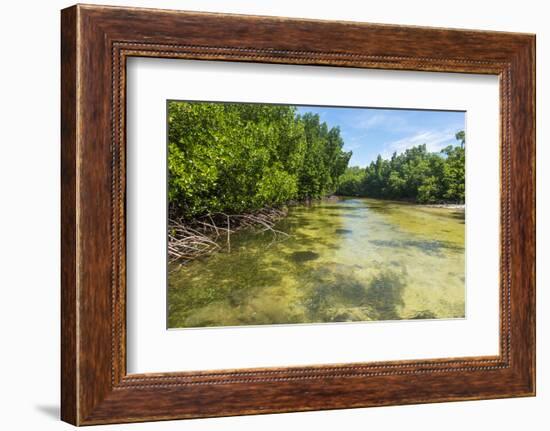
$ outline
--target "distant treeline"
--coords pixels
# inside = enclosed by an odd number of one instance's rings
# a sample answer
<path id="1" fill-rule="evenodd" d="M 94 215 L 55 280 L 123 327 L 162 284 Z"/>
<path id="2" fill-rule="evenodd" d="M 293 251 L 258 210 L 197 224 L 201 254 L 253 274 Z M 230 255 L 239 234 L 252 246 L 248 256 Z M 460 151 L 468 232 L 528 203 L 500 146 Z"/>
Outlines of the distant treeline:
<path id="1" fill-rule="evenodd" d="M 211 213 L 239 213 L 256 210 L 268 206 L 277 206 L 293 200 L 316 199 L 336 192 L 339 179 L 346 169 L 351 153 L 343 151 L 343 141 L 338 127 L 330 128 L 315 115 L 310 113 L 299 115 L 295 107 L 287 106 L 222 103 L 182 102 L 170 101 L 168 105 L 168 188 L 170 216 L 189 218 Z"/>
<path id="2" fill-rule="evenodd" d="M 340 179 L 336 194 L 351 196 L 361 196 L 386 199 L 400 199 L 414 201 L 420 203 L 464 203 L 465 197 L 465 136 L 463 131 L 456 133 L 456 137 L 460 142 L 460 146 L 448 146 L 439 153 L 429 153 L 424 144 L 408 149 L 402 154 L 395 154 L 389 159 L 384 159 L 379 155 L 375 162 L 371 162 L 366 168 L 354 167 L 347 168 L 345 172 Z"/>

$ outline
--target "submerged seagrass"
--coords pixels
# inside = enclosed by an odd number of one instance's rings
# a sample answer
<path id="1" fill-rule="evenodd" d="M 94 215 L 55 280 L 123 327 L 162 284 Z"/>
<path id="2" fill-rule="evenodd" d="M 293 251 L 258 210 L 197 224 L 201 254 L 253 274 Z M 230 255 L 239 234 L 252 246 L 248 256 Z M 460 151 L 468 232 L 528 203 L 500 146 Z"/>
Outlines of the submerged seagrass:
<path id="1" fill-rule="evenodd" d="M 288 233 L 289 237 L 274 236 L 272 232 L 259 233 L 253 228 L 247 228 L 231 236 L 231 252 L 221 252 L 200 258 L 183 266 L 170 268 L 168 296 L 168 326 L 172 328 L 191 327 L 358 321 L 409 319 L 460 318 L 465 317 L 464 209 L 436 208 L 405 203 L 362 198 L 338 198 L 313 204 L 290 207 L 289 216 L 276 223 L 276 229 Z"/>
<path id="2" fill-rule="evenodd" d="M 465 318 L 464 206 L 465 198 L 465 112 L 370 108 L 349 108 L 236 103 L 168 101 L 168 326 L 172 328 L 450 318 Z"/>

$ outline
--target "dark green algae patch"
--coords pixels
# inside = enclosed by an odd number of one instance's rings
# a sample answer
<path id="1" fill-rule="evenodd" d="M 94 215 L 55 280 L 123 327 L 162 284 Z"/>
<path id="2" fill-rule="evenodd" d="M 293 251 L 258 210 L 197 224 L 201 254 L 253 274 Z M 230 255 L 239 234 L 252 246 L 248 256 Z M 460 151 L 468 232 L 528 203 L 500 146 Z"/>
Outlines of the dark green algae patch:
<path id="1" fill-rule="evenodd" d="M 455 209 L 431 208 L 411 204 L 360 198 L 353 198 L 290 208 L 288 217 L 278 222 L 275 229 L 288 233 L 290 237 L 274 237 L 272 233 L 243 230 L 231 237 L 231 252 L 224 251 L 200 258 L 180 268 L 169 268 L 168 283 L 168 328 L 281 324 L 374 321 L 413 319 L 463 318 L 465 313 L 464 257 L 464 214 Z"/>

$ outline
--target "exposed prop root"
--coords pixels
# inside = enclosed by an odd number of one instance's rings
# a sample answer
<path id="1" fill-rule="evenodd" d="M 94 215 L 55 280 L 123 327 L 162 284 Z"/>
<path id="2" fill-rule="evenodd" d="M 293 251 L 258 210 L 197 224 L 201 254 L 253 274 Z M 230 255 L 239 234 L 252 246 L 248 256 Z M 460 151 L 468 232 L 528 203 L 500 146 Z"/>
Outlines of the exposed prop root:
<path id="1" fill-rule="evenodd" d="M 250 214 L 227 214 L 223 213 L 209 214 L 192 221 L 185 221 L 181 219 L 172 218 L 168 219 L 168 259 L 170 264 L 178 263 L 182 265 L 201 256 L 222 250 L 225 244 L 226 251 L 231 253 L 231 235 L 241 229 L 248 227 L 258 228 L 260 232 L 270 231 L 276 240 L 290 235 L 273 228 L 276 222 L 287 215 L 287 209 L 266 208 Z"/>

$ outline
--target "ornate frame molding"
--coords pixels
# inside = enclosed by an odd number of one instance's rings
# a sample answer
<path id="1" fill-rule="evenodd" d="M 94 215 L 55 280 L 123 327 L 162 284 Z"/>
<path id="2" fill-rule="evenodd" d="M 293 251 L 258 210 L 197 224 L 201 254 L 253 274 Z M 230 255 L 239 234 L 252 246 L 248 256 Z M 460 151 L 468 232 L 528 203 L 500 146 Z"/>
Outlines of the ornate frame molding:
<path id="1" fill-rule="evenodd" d="M 534 395 L 534 279 L 534 210 L 534 35 L 345 23 L 78 5 L 62 11 L 62 408 L 62 419 L 74 424 L 90 424 L 397 404 Z M 492 74 L 500 76 L 501 132 L 501 212 L 500 355 L 493 357 L 442 358 L 432 360 L 343 364 L 320 366 L 126 375 L 125 268 L 125 138 L 126 58 L 133 56 L 233 61 Z M 327 40 L 313 41 L 306 36 L 335 32 L 341 37 L 334 42 Z M 202 27 L 216 25 L 217 32 L 202 31 Z M 258 35 L 257 28 L 270 29 Z"/>

